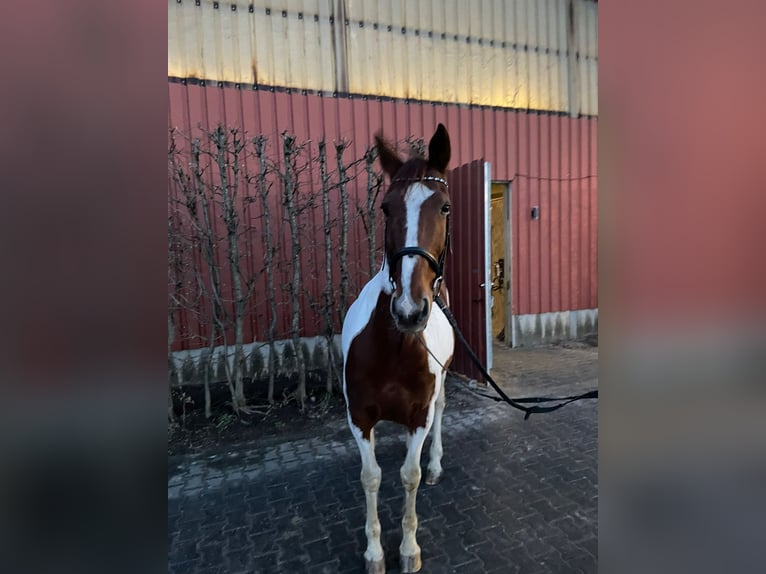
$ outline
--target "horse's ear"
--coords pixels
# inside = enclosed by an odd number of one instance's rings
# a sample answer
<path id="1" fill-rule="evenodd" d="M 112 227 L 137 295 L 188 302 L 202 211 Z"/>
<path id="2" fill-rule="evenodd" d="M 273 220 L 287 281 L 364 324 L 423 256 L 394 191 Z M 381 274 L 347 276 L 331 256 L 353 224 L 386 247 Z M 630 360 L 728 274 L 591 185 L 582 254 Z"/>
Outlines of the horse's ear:
<path id="1" fill-rule="evenodd" d="M 382 135 L 379 133 L 375 135 L 376 145 L 380 162 L 385 174 L 386 172 L 391 180 L 399 170 L 403 164 L 397 153 L 386 140 L 383 139 Z"/>
<path id="2" fill-rule="evenodd" d="M 436 131 L 429 143 L 429 155 L 428 162 L 431 167 L 443 173 L 445 172 L 451 156 L 451 147 L 448 133 L 444 125 L 439 123 Z"/>

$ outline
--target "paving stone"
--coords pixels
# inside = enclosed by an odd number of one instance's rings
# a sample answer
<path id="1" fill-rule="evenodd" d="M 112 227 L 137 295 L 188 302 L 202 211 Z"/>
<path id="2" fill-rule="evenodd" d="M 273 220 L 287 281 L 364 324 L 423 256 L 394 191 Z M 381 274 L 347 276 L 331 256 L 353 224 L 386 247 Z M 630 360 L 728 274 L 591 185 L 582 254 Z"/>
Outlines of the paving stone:
<path id="1" fill-rule="evenodd" d="M 291 559 L 280 562 L 277 571 L 281 572 L 300 573 L 308 572 L 309 565 L 303 562 L 298 558 L 291 558 Z"/>
<path id="2" fill-rule="evenodd" d="M 277 571 L 277 554 L 276 550 L 271 552 L 267 552 L 255 554 L 251 556 L 251 566 L 250 571 L 255 572 L 273 572 Z"/>
<path id="3" fill-rule="evenodd" d="M 168 567 L 168 572 L 172 574 L 187 574 L 192 572 L 196 572 L 199 565 L 199 559 L 194 560 L 179 562 L 169 562 Z"/>
<path id="4" fill-rule="evenodd" d="M 309 556 L 311 564 L 317 564 L 330 561 L 335 557 L 331 553 L 328 540 L 319 540 L 304 544 L 301 550 Z"/>
<path id="5" fill-rule="evenodd" d="M 460 565 L 453 568 L 452 571 L 453 572 L 461 574 L 484 574 L 486 570 L 482 562 L 478 558 Z"/>
<path id="6" fill-rule="evenodd" d="M 236 550 L 230 550 L 225 554 L 226 570 L 232 572 L 246 570 L 251 564 L 250 550 L 246 549 L 240 549 Z"/>
<path id="7" fill-rule="evenodd" d="M 478 559 L 475 553 L 471 550 L 465 547 L 462 541 L 456 538 L 451 538 L 444 541 L 443 546 L 447 554 L 450 564 L 454 566 L 458 566 Z"/>
<path id="8" fill-rule="evenodd" d="M 248 529 L 246 526 L 240 526 L 232 529 L 224 530 L 222 534 L 223 537 L 229 550 L 235 550 L 249 546 L 250 542 L 250 537 Z"/>
<path id="9" fill-rule="evenodd" d="M 595 536 L 586 540 L 581 541 L 576 544 L 577 546 L 585 548 L 595 559 L 598 555 L 598 540 Z"/>
<path id="10" fill-rule="evenodd" d="M 507 564 L 507 559 L 497 552 L 493 544 L 489 541 L 485 540 L 485 541 L 472 547 L 471 549 L 481 562 L 485 571 L 500 569 Z"/>
<path id="11" fill-rule="evenodd" d="M 552 525 L 561 530 L 572 542 L 576 542 L 584 538 L 588 537 L 588 530 L 584 529 L 582 520 L 576 520 L 569 516 L 552 522 Z"/>
<path id="12" fill-rule="evenodd" d="M 337 574 L 340 569 L 340 560 L 337 558 L 333 558 L 333 559 L 323 563 L 319 564 L 312 564 L 308 566 L 308 571 L 312 574 Z"/>
<path id="13" fill-rule="evenodd" d="M 543 558 L 532 558 L 523 548 L 502 554 L 506 557 L 510 568 L 516 569 L 516 571 L 526 574 L 545 574 L 550 571 L 546 566 Z M 562 565 L 561 572 L 570 572 L 568 565 Z"/>
<path id="14" fill-rule="evenodd" d="M 202 487 L 203 483 L 203 478 L 200 474 L 190 476 L 185 482 L 184 485 L 183 490 L 188 491 Z"/>

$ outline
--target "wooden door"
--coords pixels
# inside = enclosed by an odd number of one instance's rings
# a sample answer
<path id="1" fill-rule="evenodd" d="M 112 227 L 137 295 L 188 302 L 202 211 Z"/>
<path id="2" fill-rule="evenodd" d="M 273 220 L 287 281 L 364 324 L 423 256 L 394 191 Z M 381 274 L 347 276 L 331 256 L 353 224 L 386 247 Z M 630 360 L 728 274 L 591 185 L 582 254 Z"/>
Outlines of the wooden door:
<path id="1" fill-rule="evenodd" d="M 491 310 L 488 304 L 491 295 L 490 274 L 490 180 L 490 164 L 482 159 L 465 164 L 451 170 L 448 178 L 452 206 L 451 225 L 451 253 L 447 255 L 445 278 L 450 294 L 450 307 L 462 332 L 473 350 L 489 370 L 492 365 Z M 457 340 L 452 369 L 474 379 L 482 380 L 480 373 Z"/>

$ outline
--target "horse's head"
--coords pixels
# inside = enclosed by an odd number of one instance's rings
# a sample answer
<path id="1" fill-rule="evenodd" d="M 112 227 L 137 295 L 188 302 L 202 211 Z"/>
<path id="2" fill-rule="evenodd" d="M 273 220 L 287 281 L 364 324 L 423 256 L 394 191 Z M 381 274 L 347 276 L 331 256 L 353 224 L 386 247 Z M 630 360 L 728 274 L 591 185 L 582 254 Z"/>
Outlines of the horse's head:
<path id="1" fill-rule="evenodd" d="M 385 244 L 386 266 L 392 286 L 390 311 L 396 327 L 402 332 L 415 333 L 424 329 L 429 317 L 434 297 L 439 291 L 449 238 L 450 201 L 445 173 L 450 157 L 450 141 L 445 127 L 440 123 L 429 143 L 428 158 L 416 157 L 403 162 L 395 151 L 379 136 L 375 136 L 381 165 L 390 178 L 390 185 L 383 199 L 382 208 L 386 218 Z"/>

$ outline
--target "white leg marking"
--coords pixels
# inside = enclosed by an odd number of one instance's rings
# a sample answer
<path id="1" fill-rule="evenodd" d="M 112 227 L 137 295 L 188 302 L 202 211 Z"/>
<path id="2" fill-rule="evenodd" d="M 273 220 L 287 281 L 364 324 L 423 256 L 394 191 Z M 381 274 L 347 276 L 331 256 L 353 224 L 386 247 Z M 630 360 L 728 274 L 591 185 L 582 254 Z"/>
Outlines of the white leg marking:
<path id="1" fill-rule="evenodd" d="M 370 563 L 380 563 L 385 559 L 380 541 L 381 528 L 377 511 L 377 497 L 381 479 L 381 470 L 376 461 L 374 450 L 374 428 L 370 433 L 370 441 L 364 438 L 360 429 L 351 422 L 350 415 L 348 415 L 350 428 L 355 438 L 360 451 L 362 462 L 361 481 L 365 492 L 366 504 L 366 520 L 365 529 L 368 545 L 364 555 L 369 567 Z"/>
<path id="2" fill-rule="evenodd" d="M 421 205 L 435 192 L 421 183 L 414 183 L 407 191 L 405 197 L 406 214 L 405 239 L 405 247 L 415 247 L 419 246 L 418 239 L 419 224 Z M 402 295 L 397 299 L 396 306 L 401 314 L 408 315 L 419 308 L 419 302 L 414 301 L 411 294 L 411 283 L 416 261 L 416 256 L 406 256 L 402 258 L 401 279 Z"/>
<path id="3" fill-rule="evenodd" d="M 407 454 L 403 465 L 400 470 L 400 475 L 405 491 L 405 501 L 402 522 L 403 535 L 399 550 L 401 567 L 403 572 L 414 572 L 420 569 L 420 548 L 416 540 L 416 533 L 418 522 L 416 511 L 416 496 L 421 477 L 420 459 L 425 440 L 430 429 L 433 419 L 434 405 L 432 401 L 429 410 L 429 415 L 424 428 L 419 428 L 411 434 Z"/>
<path id="4" fill-rule="evenodd" d="M 426 484 L 431 485 L 436 484 L 440 479 L 443 472 L 441 464 L 441 459 L 443 454 L 442 441 L 442 418 L 446 400 L 445 397 L 445 384 L 446 374 L 443 374 L 441 388 L 435 402 L 435 411 L 428 469 L 426 477 Z"/>

